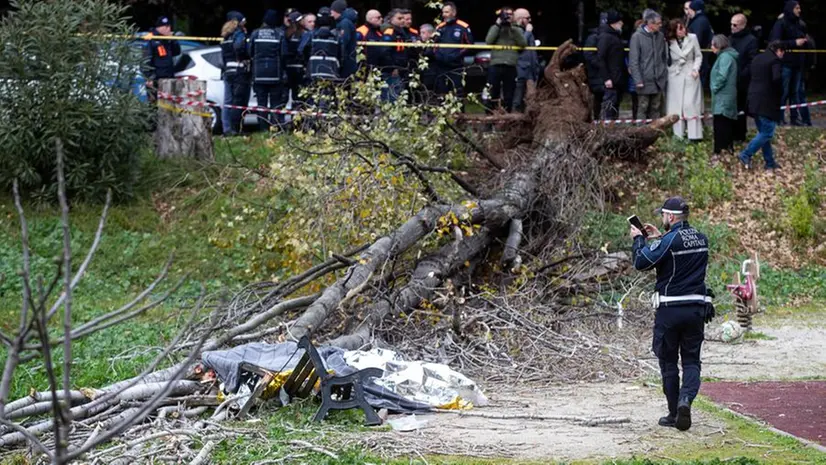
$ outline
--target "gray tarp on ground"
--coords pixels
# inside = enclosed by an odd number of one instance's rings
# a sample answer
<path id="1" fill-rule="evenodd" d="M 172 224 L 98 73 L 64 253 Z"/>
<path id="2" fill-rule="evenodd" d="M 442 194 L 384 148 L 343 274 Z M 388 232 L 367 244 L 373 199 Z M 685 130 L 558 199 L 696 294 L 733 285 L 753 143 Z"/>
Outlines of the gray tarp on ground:
<path id="1" fill-rule="evenodd" d="M 304 353 L 304 349 L 298 349 L 295 342 L 289 341 L 275 345 L 257 342 L 238 346 L 227 350 L 203 352 L 202 361 L 205 368 L 214 370 L 220 380 L 224 382 L 226 391 L 236 393 L 241 385 L 241 363 L 252 364 L 273 372 L 289 371 L 295 368 Z M 423 412 L 432 409 L 429 405 L 404 398 L 370 380 L 365 385 L 365 398 L 370 405 L 376 408 L 385 408 L 391 411 L 404 412 Z M 331 370 L 342 376 L 358 371 L 346 363 L 343 358 L 344 350 L 338 347 L 322 346 L 317 349 L 327 370 Z"/>

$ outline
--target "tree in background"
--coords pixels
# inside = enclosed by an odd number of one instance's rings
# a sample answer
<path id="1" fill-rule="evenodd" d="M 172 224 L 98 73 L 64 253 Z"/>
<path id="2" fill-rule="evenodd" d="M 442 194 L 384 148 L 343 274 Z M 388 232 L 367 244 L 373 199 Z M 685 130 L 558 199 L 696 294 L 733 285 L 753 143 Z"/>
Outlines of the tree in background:
<path id="1" fill-rule="evenodd" d="M 137 174 L 139 153 L 145 142 L 148 117 L 147 106 L 142 104 L 138 96 L 141 56 L 140 49 L 130 44 L 129 36 L 134 32 L 124 14 L 124 7 L 101 0 L 56 0 L 48 2 L 26 0 L 13 3 L 13 12 L 0 22 L 0 132 L 0 145 L 5 149 L 0 164 L 0 186 L 7 190 L 15 177 L 27 191 L 36 191 L 44 198 L 55 199 L 57 180 L 54 148 L 56 139 L 62 140 L 66 148 L 66 188 L 71 197 L 89 199 L 102 198 L 110 188 L 118 198 L 129 197 Z"/>

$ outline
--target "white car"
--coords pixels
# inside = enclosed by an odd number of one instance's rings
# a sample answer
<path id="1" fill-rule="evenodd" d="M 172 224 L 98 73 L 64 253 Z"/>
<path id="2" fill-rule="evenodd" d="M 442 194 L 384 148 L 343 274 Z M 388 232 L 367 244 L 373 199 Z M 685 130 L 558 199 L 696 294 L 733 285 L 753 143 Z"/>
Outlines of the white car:
<path id="1" fill-rule="evenodd" d="M 222 61 L 220 46 L 208 46 L 183 52 L 175 67 L 176 77 L 192 77 L 206 82 L 206 101 L 213 104 L 224 105 L 224 83 L 221 77 Z M 214 134 L 218 134 L 222 131 L 221 118 L 221 107 L 207 106 L 208 110 L 212 115 L 212 129 Z M 257 115 L 248 113 L 244 120 L 245 124 L 257 124 Z M 258 106 L 255 97 L 252 92 L 248 106 Z"/>

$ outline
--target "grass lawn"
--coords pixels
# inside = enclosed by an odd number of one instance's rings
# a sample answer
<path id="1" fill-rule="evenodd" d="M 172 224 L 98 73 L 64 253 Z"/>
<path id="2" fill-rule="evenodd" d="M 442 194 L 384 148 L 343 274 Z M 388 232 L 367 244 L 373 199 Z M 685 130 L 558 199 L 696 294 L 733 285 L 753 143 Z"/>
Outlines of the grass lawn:
<path id="1" fill-rule="evenodd" d="M 233 291 L 262 276 L 249 273 L 247 259 L 254 250 L 241 240 L 217 246 L 210 239 L 217 221 L 241 199 L 271 206 L 276 200 L 261 196 L 255 187 L 260 178 L 239 165 L 265 168 L 283 147 L 260 134 L 250 138 L 216 139 L 217 162 L 211 165 L 155 160 L 150 154 L 145 157 L 142 180 L 135 201 L 112 206 L 101 246 L 85 278 L 74 293 L 74 317 L 81 323 L 125 304 L 155 279 L 172 252 L 176 256 L 167 281 L 150 298 L 157 298 L 183 278 L 188 280 L 169 301 L 124 326 L 106 330 L 75 342 L 73 367 L 75 388 L 98 387 L 136 374 L 176 333 L 203 284 L 208 292 Z M 259 422 L 233 425 L 255 430 L 268 441 L 260 441 L 253 436 L 234 443 L 221 443 L 214 452 L 213 463 L 245 464 L 300 453 L 302 463 L 337 464 L 384 463 L 364 450 L 352 436 L 361 429 L 358 412 L 339 412 L 322 429 L 308 423 L 316 405 L 300 404 L 259 415 Z M 728 426 L 727 436 L 715 439 L 714 446 L 703 450 L 668 449 L 661 458 L 622 459 L 603 463 L 638 465 L 657 463 L 707 464 L 798 463 L 826 463 L 824 456 L 752 423 L 727 414 L 704 400 L 697 407 L 722 418 Z M 761 282 L 761 296 L 771 303 L 768 314 L 782 316 L 790 312 L 806 312 L 806 306 L 819 307 L 826 299 L 826 268 L 813 264 L 799 270 L 766 267 Z M 15 274 L 21 268 L 19 222 L 10 196 L 0 195 L 0 276 L 0 324 L 5 331 L 13 331 L 20 306 L 20 283 Z M 61 233 L 56 206 L 25 204 L 30 227 L 33 274 L 51 278 L 55 267 L 53 259 L 59 252 Z M 712 250 L 710 280 L 718 288 L 729 281 L 744 255 L 736 246 L 733 231 L 703 212 L 694 219 L 711 238 Z M 626 249 L 628 242 L 624 211 L 591 212 L 582 240 L 595 248 L 608 244 L 610 249 Z M 75 269 L 94 237 L 101 206 L 80 204 L 72 206 L 72 240 Z M 727 181 L 727 176 L 700 170 L 672 181 L 681 187 L 690 182 L 697 192 L 707 189 L 706 201 L 712 204 L 731 201 L 731 192 L 715 190 L 700 181 L 707 179 Z M 48 387 L 42 365 L 36 361 L 24 365 L 13 385 L 13 398 Z M 388 462 L 392 464 L 427 463 L 435 464 L 519 463 L 502 460 L 488 461 L 458 457 L 412 457 Z M 638 211 L 649 211 L 660 199 L 644 193 L 630 194 L 624 203 Z M 291 445 L 289 440 L 304 440 L 320 444 L 335 452 L 339 459 Z M 795 294 L 808 296 L 804 304 L 787 304 Z M 650 170 L 644 176 L 664 176 L 660 171 Z"/>

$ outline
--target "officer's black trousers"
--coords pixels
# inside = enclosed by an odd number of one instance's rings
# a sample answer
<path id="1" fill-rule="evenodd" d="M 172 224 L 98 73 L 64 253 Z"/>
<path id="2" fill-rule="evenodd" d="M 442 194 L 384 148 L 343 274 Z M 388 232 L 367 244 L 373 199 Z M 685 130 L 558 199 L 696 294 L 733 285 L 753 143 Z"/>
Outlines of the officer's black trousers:
<path id="1" fill-rule="evenodd" d="M 444 95 L 451 91 L 455 92 L 457 98 L 461 99 L 465 97 L 464 87 L 462 83 L 462 79 L 463 69 L 461 63 L 454 66 L 447 64 L 438 63 L 436 66 L 437 77 L 436 75 L 435 90 L 437 95 Z"/>
<path id="2" fill-rule="evenodd" d="M 699 392 L 700 382 L 700 360 L 701 348 L 704 337 L 704 321 L 705 305 L 683 305 L 670 307 L 661 306 L 656 313 L 652 348 L 659 361 L 664 393 L 667 398 L 669 413 L 676 414 L 678 401 L 685 398 L 691 403 Z M 680 384 L 678 359 L 681 359 L 683 371 L 682 388 Z"/>
<path id="3" fill-rule="evenodd" d="M 287 102 L 287 89 L 281 84 L 254 84 L 254 90 L 258 106 L 271 109 L 283 109 Z M 271 123 L 276 121 L 280 123 L 284 120 L 283 116 L 268 112 L 259 115 L 259 127 L 263 128 L 268 128 Z"/>

